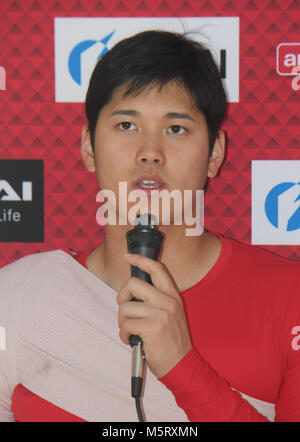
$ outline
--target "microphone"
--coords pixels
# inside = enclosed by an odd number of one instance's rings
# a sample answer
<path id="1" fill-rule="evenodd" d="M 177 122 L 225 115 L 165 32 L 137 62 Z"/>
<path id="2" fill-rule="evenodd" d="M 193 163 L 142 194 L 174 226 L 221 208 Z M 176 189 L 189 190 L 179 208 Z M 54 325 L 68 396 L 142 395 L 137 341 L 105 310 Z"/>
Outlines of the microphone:
<path id="1" fill-rule="evenodd" d="M 138 254 L 157 260 L 160 253 L 163 238 L 163 234 L 157 230 L 157 221 L 155 216 L 151 214 L 141 214 L 136 216 L 134 224 L 134 228 L 126 233 L 127 244 L 128 252 Z M 144 374 L 145 362 L 145 354 L 143 348 L 143 342 L 140 336 L 136 335 L 130 335 L 130 345 L 132 348 L 132 362 L 131 385 L 131 396 L 136 399 L 137 410 L 140 421 L 143 421 L 139 407 L 139 399 L 141 395 Z M 135 266 L 131 266 L 131 276 L 136 277 L 152 285 L 153 285 L 150 275 L 144 271 Z M 132 301 L 143 302 L 133 297 Z"/>

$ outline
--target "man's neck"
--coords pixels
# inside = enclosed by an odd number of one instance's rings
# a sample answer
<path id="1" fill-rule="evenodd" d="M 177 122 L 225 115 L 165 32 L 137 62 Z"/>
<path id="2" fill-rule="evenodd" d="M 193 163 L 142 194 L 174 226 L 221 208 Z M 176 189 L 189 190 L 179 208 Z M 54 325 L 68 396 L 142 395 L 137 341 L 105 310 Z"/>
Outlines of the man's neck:
<path id="1" fill-rule="evenodd" d="M 185 236 L 185 230 L 180 226 L 163 226 L 158 229 L 164 233 L 164 239 L 160 259 L 165 265 L 172 276 L 180 292 L 194 285 L 204 277 L 217 261 L 221 251 L 221 241 L 215 236 L 205 231 L 201 236 Z M 106 239 L 90 253 L 87 259 L 87 268 L 117 292 L 119 291 L 124 284 L 130 277 L 130 267 L 123 257 L 123 253 L 127 251 L 126 232 L 134 227 L 131 226 L 106 226 Z"/>

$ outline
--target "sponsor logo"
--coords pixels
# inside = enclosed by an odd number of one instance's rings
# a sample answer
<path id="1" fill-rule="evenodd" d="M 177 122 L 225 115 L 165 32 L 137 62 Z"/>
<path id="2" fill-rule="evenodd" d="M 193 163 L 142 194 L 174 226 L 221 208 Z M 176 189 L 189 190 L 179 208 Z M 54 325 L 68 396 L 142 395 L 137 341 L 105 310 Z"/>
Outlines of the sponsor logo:
<path id="1" fill-rule="evenodd" d="M 23 181 L 22 184 L 22 197 L 18 195 L 16 191 L 13 188 L 7 181 L 3 180 L 0 179 L 0 201 L 32 201 L 32 182 L 30 181 Z"/>
<path id="2" fill-rule="evenodd" d="M 42 242 L 44 239 L 44 205 L 43 182 L 43 160 L 0 160 L 0 241 L 5 242 Z"/>
<path id="3" fill-rule="evenodd" d="M 109 50 L 107 45 L 115 30 L 108 35 L 98 41 L 96 40 L 85 40 L 75 45 L 71 52 L 69 56 L 68 63 L 68 67 L 70 75 L 74 81 L 80 86 L 83 84 L 82 72 L 83 68 L 82 60 L 84 52 L 88 50 L 92 47 L 96 45 L 100 46 L 100 52 L 95 61 L 97 61 Z"/>
<path id="4" fill-rule="evenodd" d="M 190 37 L 203 43 L 211 50 L 220 71 L 228 97 L 229 102 L 239 102 L 239 17 L 194 17 L 190 18 L 126 18 L 126 21 L 122 18 L 55 18 L 55 102 L 84 102 L 90 77 L 96 63 L 107 51 L 119 41 L 144 30 L 151 29 L 160 29 L 178 32 L 191 32 Z"/>
<path id="5" fill-rule="evenodd" d="M 273 187 L 268 194 L 265 201 L 265 209 L 266 215 L 271 224 L 276 228 L 283 231 L 292 231 L 300 229 L 300 183 L 283 182 Z"/>
<path id="6" fill-rule="evenodd" d="M 300 161 L 252 161 L 252 244 L 300 244 Z"/>
<path id="7" fill-rule="evenodd" d="M 300 65 L 300 43 L 280 43 L 276 49 L 276 70 L 279 75 L 296 75 L 297 73 L 293 69 Z"/>

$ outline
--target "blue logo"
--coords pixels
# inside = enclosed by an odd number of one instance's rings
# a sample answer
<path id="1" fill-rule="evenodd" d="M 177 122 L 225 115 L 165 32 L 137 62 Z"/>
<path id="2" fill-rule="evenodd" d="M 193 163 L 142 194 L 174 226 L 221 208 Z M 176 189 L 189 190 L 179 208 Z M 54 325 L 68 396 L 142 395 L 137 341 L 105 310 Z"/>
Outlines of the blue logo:
<path id="1" fill-rule="evenodd" d="M 268 194 L 265 201 L 265 212 L 268 219 L 273 226 L 278 229 L 288 231 L 293 231 L 300 228 L 300 182 L 296 183 L 292 182 L 283 182 L 273 187 Z"/>
<path id="2" fill-rule="evenodd" d="M 70 54 L 68 61 L 68 67 L 70 74 L 72 78 L 77 84 L 81 86 L 82 82 L 81 75 L 81 56 L 83 52 L 84 52 L 92 46 L 99 42 L 103 44 L 104 47 L 99 55 L 96 60 L 99 60 L 104 54 L 108 52 L 107 44 L 115 32 L 115 30 L 99 41 L 95 40 L 86 40 L 79 43 L 73 48 Z"/>

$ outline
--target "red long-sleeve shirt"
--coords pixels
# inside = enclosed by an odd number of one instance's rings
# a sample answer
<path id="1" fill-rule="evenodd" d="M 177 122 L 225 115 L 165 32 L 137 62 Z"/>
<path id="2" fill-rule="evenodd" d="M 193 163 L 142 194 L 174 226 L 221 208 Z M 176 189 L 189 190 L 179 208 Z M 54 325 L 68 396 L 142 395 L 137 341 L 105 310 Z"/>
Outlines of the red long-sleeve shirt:
<path id="1" fill-rule="evenodd" d="M 222 251 L 217 262 L 204 278 L 195 285 L 181 293 L 192 340 L 193 348 L 172 370 L 159 380 L 174 395 L 177 405 L 183 410 L 190 421 L 300 421 L 300 263 L 287 260 L 256 247 L 246 245 L 219 235 L 222 241 Z M 80 421 L 87 420 L 61 408 L 31 392 L 20 383 L 13 389 L 12 408 L 15 420 Z M 88 251 L 77 255 L 76 259 L 85 267 Z"/>

